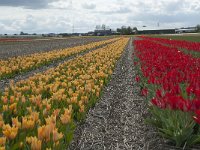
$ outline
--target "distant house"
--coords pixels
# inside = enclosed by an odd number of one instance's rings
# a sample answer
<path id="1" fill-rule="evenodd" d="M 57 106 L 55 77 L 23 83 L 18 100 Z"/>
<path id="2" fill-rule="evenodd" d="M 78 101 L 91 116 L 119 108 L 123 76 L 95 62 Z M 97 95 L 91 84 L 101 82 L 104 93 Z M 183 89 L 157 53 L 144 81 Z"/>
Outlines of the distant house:
<path id="1" fill-rule="evenodd" d="M 60 37 L 69 37 L 71 35 L 67 33 L 61 33 L 57 35 Z"/>
<path id="2" fill-rule="evenodd" d="M 94 32 L 92 31 L 91 31 L 86 34 L 89 36 L 94 36 Z"/>
<path id="3" fill-rule="evenodd" d="M 21 35 L 28 35 L 28 33 L 25 33 L 21 31 L 20 34 Z"/>
<path id="4" fill-rule="evenodd" d="M 120 35 L 120 32 L 114 31 L 112 29 L 112 35 Z"/>
<path id="5" fill-rule="evenodd" d="M 94 33 L 95 36 L 103 36 L 112 35 L 112 30 L 110 29 L 98 29 L 100 30 L 95 30 Z"/>
<path id="6" fill-rule="evenodd" d="M 50 37 L 55 37 L 57 35 L 54 33 L 48 33 L 47 36 Z"/>
<path id="7" fill-rule="evenodd" d="M 55 33 L 50 33 L 46 34 L 42 34 L 43 37 L 58 37 L 59 35 Z"/>

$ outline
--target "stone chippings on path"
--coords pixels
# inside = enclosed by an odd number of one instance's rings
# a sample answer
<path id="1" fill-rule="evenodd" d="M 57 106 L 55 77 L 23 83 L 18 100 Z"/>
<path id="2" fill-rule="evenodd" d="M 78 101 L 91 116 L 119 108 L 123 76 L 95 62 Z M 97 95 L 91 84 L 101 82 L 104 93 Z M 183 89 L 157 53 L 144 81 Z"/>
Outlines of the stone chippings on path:
<path id="1" fill-rule="evenodd" d="M 75 132 L 74 139 L 69 147 L 70 150 L 80 149 L 81 150 L 87 150 L 120 149 L 118 150 L 133 149 L 137 150 L 144 149 L 162 149 L 159 146 L 160 139 L 158 138 L 157 133 L 154 129 L 144 123 L 145 118 L 149 116 L 147 105 L 144 100 L 144 98 L 140 96 L 140 90 L 138 86 L 134 80 L 136 72 L 135 71 L 132 58 L 133 48 L 130 42 L 119 61 L 118 61 L 110 82 L 107 87 L 104 88 L 102 96 L 96 106 L 89 111 L 86 119 L 84 123 L 78 126 Z"/>

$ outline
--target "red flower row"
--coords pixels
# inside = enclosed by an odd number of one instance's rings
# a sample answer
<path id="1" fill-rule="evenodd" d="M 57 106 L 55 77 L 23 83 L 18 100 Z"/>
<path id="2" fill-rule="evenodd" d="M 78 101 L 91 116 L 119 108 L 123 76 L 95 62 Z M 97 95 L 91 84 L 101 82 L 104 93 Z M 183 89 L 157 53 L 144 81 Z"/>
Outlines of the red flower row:
<path id="1" fill-rule="evenodd" d="M 200 52 L 200 43 L 198 42 L 194 42 L 182 40 L 175 40 L 160 38 L 156 38 L 144 36 L 140 36 L 140 38 L 142 38 L 148 40 L 154 41 L 165 44 L 178 48 L 181 48 L 189 50 L 196 51 Z"/>
<path id="2" fill-rule="evenodd" d="M 196 117 L 194 117 L 196 121 L 200 123 L 200 115 L 197 113 L 200 112 L 200 58 L 195 58 L 190 55 L 185 54 L 174 47 L 168 47 L 161 44 L 154 42 L 150 39 L 136 40 L 134 41 L 135 53 L 134 53 L 140 60 L 141 70 L 144 77 L 148 79 L 148 83 L 156 85 L 156 87 L 159 87 L 156 92 L 156 96 L 151 101 L 152 104 L 157 106 L 163 109 L 168 108 L 175 110 L 177 109 L 188 112 L 197 112 Z M 143 91 L 143 95 L 147 94 L 147 90 Z M 139 77 L 135 77 L 137 81 L 140 81 Z"/>

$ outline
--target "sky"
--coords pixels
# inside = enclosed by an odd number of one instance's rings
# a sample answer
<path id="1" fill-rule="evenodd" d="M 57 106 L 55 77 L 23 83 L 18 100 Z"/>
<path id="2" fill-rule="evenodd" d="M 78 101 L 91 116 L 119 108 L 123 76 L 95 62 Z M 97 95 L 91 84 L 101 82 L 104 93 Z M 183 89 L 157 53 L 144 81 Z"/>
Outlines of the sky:
<path id="1" fill-rule="evenodd" d="M 200 0 L 128 0 L 33 0 L 0 0 L 0 34 L 9 34 L 20 33 L 20 31 L 31 33 L 72 33 L 74 28 L 74 32 L 82 33 L 94 30 L 96 25 L 104 24 L 113 29 L 115 29 L 124 25 L 127 26 L 136 27 L 139 29 L 144 29 L 143 26 L 146 26 L 145 29 L 167 28 L 175 28 L 193 26 L 200 24 Z"/>

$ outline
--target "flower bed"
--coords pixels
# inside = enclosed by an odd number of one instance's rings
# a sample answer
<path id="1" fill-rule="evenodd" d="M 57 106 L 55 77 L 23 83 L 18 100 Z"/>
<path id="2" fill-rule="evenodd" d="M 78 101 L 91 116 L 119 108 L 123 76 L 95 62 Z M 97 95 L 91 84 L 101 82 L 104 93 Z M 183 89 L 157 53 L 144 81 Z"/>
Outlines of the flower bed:
<path id="1" fill-rule="evenodd" d="M 159 42 L 165 44 L 178 48 L 186 49 L 190 51 L 195 51 L 200 52 L 200 42 L 194 42 L 182 40 L 176 40 L 168 39 L 160 38 L 156 38 L 144 36 L 139 36 L 139 37 L 147 40 Z"/>
<path id="2" fill-rule="evenodd" d="M 28 42 L 33 40 L 34 39 L 24 38 L 0 38 L 0 42 Z"/>
<path id="3" fill-rule="evenodd" d="M 143 40 L 134 40 L 135 53 L 133 54 L 135 58 L 134 64 L 136 65 L 138 72 L 136 79 L 141 87 L 141 94 L 146 96 L 148 102 L 150 106 L 150 110 L 152 114 L 152 118 L 146 120 L 157 127 L 161 134 L 165 137 L 169 139 L 175 145 L 179 147 L 182 146 L 190 146 L 195 144 L 200 143 L 200 128 L 199 130 L 200 119 L 200 58 L 195 58 L 182 52 L 178 49 L 174 47 L 170 47 L 154 42 L 154 39 L 148 38 L 149 39 L 144 38 Z"/>
<path id="4" fill-rule="evenodd" d="M 58 50 L 54 50 L 49 52 L 37 53 L 26 56 L 21 56 L 10 58 L 6 60 L 0 60 L 0 79 L 5 78 L 5 77 L 8 78 L 13 77 L 13 76 L 22 72 L 26 72 L 34 69 L 39 67 L 43 65 L 45 65 L 57 60 L 63 59 L 72 55 L 85 51 L 89 49 L 95 48 L 102 45 L 107 44 L 109 43 L 118 40 L 116 38 L 112 39 L 98 42 L 95 42 L 88 44 L 65 49 Z"/>
<path id="5" fill-rule="evenodd" d="M 59 65 L 57 68 L 50 69 L 44 73 L 38 74 L 35 75 L 26 80 L 21 81 L 15 84 L 11 82 L 9 88 L 5 88 L 5 92 L 1 93 L 0 110 L 1 113 L 0 118 L 0 144 L 1 148 L 12 149 L 31 149 L 35 150 L 44 149 L 66 149 L 67 146 L 72 139 L 75 126 L 74 121 L 81 121 L 84 117 L 88 109 L 94 105 L 101 93 L 103 86 L 108 83 L 116 62 L 121 55 L 128 41 L 128 38 L 122 38 L 115 42 L 97 50 L 89 53 L 83 56 Z"/>

